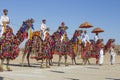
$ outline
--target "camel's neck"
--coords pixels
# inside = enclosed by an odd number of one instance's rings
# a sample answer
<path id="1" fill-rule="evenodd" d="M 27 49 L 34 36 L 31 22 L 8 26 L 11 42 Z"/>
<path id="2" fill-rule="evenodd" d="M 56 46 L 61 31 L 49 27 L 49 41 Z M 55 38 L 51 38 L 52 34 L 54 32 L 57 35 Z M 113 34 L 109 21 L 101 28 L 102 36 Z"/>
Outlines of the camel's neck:
<path id="1" fill-rule="evenodd" d="M 29 27 L 26 26 L 28 25 L 23 25 L 18 31 L 16 35 L 16 44 L 20 45 L 27 37 L 28 39 L 28 33 Z"/>
<path id="2" fill-rule="evenodd" d="M 111 47 L 111 43 L 109 42 L 107 42 L 106 46 L 105 44 L 106 48 L 110 48 Z"/>

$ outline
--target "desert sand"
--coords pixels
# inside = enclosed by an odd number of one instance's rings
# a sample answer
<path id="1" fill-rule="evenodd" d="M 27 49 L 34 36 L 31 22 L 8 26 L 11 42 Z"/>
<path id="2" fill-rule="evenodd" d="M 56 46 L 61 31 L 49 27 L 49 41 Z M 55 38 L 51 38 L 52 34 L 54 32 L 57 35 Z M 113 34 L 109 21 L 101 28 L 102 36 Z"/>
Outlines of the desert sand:
<path id="1" fill-rule="evenodd" d="M 45 68 L 41 69 L 40 66 L 40 62 L 42 61 L 38 61 L 31 59 L 30 58 L 31 66 L 32 67 L 27 67 L 27 63 L 26 58 L 24 64 L 26 66 L 22 67 L 21 65 L 22 55 L 22 53 L 20 53 L 18 58 L 17 58 L 13 61 L 10 62 L 10 66 L 13 71 L 6 71 L 6 63 L 3 64 L 5 64 L 4 67 L 4 72 L 0 72 L 0 80 L 120 80 L 120 55 L 116 55 L 116 60 L 114 65 L 111 65 L 110 62 L 110 55 L 108 54 L 105 55 L 104 60 L 104 64 L 101 66 L 95 64 L 95 59 L 90 59 L 91 65 L 81 65 L 82 61 L 82 59 L 76 59 L 78 64 L 79 65 L 73 65 L 71 64 L 71 60 L 69 56 L 68 63 L 71 65 L 67 66 L 64 66 L 63 61 L 64 63 L 64 57 L 61 62 L 61 66 L 58 67 L 57 64 L 58 59 L 58 55 L 55 55 L 53 60 L 54 64 L 49 68 Z"/>

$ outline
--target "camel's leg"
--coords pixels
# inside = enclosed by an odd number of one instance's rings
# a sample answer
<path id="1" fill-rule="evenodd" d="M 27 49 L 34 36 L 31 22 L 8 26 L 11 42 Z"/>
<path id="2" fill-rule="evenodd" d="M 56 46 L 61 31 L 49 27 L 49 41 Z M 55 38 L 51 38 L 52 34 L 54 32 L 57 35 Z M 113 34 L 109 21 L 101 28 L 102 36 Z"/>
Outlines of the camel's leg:
<path id="1" fill-rule="evenodd" d="M 51 54 L 50 53 L 49 64 L 51 66 L 53 66 L 52 59 L 53 59 L 53 55 Z"/>
<path id="2" fill-rule="evenodd" d="M 72 64 L 73 66 L 74 62 L 73 58 L 71 58 L 72 60 Z"/>
<path id="3" fill-rule="evenodd" d="M 77 65 L 75 57 L 74 56 L 74 60 L 73 58 L 75 65 Z"/>
<path id="4" fill-rule="evenodd" d="M 74 58 L 72 58 L 72 65 L 76 64 L 77 66 L 76 59 Z"/>
<path id="5" fill-rule="evenodd" d="M 87 63 L 87 61 L 89 65 L 90 63 L 89 58 L 85 58 L 84 61 L 84 65 L 88 64 Z"/>
<path id="6" fill-rule="evenodd" d="M 27 55 L 27 60 L 29 68 L 30 66 L 30 60 L 29 62 L 30 55 L 30 51 Z"/>
<path id="7" fill-rule="evenodd" d="M 82 66 L 84 63 L 84 58 L 82 58 Z"/>
<path id="8" fill-rule="evenodd" d="M 24 65 L 24 61 L 26 54 L 24 51 L 22 58 L 22 65 L 21 63 L 22 67 Z"/>
<path id="9" fill-rule="evenodd" d="M 83 60 L 82 65 L 85 65 L 86 63 L 86 59 L 84 57 Z"/>
<path id="10" fill-rule="evenodd" d="M 96 64 L 98 64 L 99 60 L 99 58 L 96 58 Z"/>
<path id="11" fill-rule="evenodd" d="M 74 58 L 72 53 L 71 59 L 72 61 L 72 66 L 74 63 Z"/>
<path id="12" fill-rule="evenodd" d="M 9 66 L 10 59 L 6 59 L 7 61 L 7 66 L 6 64 L 7 71 L 12 71 Z"/>
<path id="13" fill-rule="evenodd" d="M 80 59 L 81 49 L 80 45 L 78 45 L 78 50 L 77 59 Z"/>
<path id="14" fill-rule="evenodd" d="M 84 60 L 84 64 L 85 66 L 88 60 L 86 57 Z"/>
<path id="15" fill-rule="evenodd" d="M 52 66 L 53 66 L 53 64 L 52 59 L 49 59 L 49 65 Z"/>
<path id="16" fill-rule="evenodd" d="M 76 61 L 76 57 L 74 53 L 73 58 L 75 65 L 77 65 Z"/>
<path id="17" fill-rule="evenodd" d="M 48 65 L 48 63 L 49 59 L 47 57 L 46 59 L 46 67 L 49 68 L 50 68 Z"/>
<path id="18" fill-rule="evenodd" d="M 87 57 L 87 61 L 90 66 L 90 64 L 89 57 L 88 59 Z"/>
<path id="19" fill-rule="evenodd" d="M 60 54 L 59 57 L 58 66 L 60 66 L 60 64 L 62 56 Z"/>
<path id="20" fill-rule="evenodd" d="M 51 67 L 51 59 L 49 59 L 49 64 Z"/>
<path id="21" fill-rule="evenodd" d="M 3 72 L 3 65 L 4 59 L 1 59 L 0 70 L 0 72 Z"/>
<path id="22" fill-rule="evenodd" d="M 44 60 L 43 58 L 40 66 L 40 68 L 44 68 L 43 65 Z"/>
<path id="23" fill-rule="evenodd" d="M 67 55 L 68 54 L 64 55 L 65 59 L 65 66 L 68 66 L 67 61 Z"/>

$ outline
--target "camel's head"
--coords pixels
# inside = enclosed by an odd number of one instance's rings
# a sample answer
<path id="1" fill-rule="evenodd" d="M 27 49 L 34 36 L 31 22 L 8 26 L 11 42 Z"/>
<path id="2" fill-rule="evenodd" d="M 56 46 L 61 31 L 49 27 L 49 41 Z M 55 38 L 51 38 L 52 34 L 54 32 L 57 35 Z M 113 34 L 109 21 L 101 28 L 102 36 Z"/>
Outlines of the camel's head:
<path id="1" fill-rule="evenodd" d="M 73 36 L 77 36 L 75 37 L 81 36 L 81 35 L 83 32 L 83 30 L 75 30 L 75 32 Z"/>
<path id="2" fill-rule="evenodd" d="M 53 36 L 55 40 L 59 40 L 61 38 L 61 34 L 57 31 L 58 32 L 54 32 L 52 36 Z"/>
<path id="3" fill-rule="evenodd" d="M 109 39 L 106 45 L 107 48 L 111 48 L 109 47 L 114 46 L 115 39 Z"/>
<path id="4" fill-rule="evenodd" d="M 24 27 L 21 28 L 23 33 L 25 31 L 28 30 L 30 29 L 28 28 L 30 28 L 34 29 L 33 28 L 34 19 L 32 18 L 30 19 L 29 19 L 25 21 L 24 20 L 22 26 Z"/>
<path id="5" fill-rule="evenodd" d="M 97 47 L 101 48 L 105 48 L 104 47 L 103 39 L 98 39 L 97 44 L 96 42 Z"/>

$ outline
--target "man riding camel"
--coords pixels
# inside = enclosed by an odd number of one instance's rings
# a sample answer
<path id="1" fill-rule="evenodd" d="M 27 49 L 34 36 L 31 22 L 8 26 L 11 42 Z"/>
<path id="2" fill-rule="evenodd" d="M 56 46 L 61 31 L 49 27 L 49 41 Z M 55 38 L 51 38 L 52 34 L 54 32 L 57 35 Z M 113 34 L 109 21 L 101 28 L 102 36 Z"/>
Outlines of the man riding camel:
<path id="1" fill-rule="evenodd" d="M 87 42 L 91 43 L 89 40 L 89 36 L 87 35 L 87 31 L 85 30 L 83 35 L 82 36 L 82 41 L 85 47 L 86 47 Z"/>
<path id="2" fill-rule="evenodd" d="M 47 28 L 48 29 L 46 25 L 46 20 L 44 18 L 42 21 L 41 27 L 42 35 L 42 39 L 45 40 L 46 32 Z M 48 31 L 47 30 L 47 32 L 48 32 Z"/>
<path id="3" fill-rule="evenodd" d="M 2 35 L 5 31 L 6 33 L 6 28 L 10 27 L 9 26 L 10 20 L 8 16 L 7 17 L 8 13 L 8 10 L 6 9 L 3 10 L 4 15 L 2 17 L 1 15 L 0 22 L 0 37 L 2 37 Z"/>
<path id="4" fill-rule="evenodd" d="M 95 34 L 94 38 L 95 44 L 99 38 L 98 33 L 96 33 L 96 36 Z"/>
<path id="5" fill-rule="evenodd" d="M 60 27 L 59 25 L 58 32 L 60 32 L 61 36 L 61 42 L 64 38 L 65 34 L 67 34 L 66 29 L 68 29 L 68 27 L 64 25 L 66 24 L 63 22 L 62 22 Z"/>

